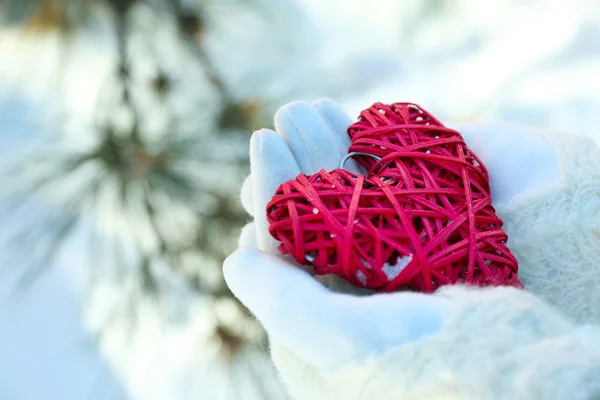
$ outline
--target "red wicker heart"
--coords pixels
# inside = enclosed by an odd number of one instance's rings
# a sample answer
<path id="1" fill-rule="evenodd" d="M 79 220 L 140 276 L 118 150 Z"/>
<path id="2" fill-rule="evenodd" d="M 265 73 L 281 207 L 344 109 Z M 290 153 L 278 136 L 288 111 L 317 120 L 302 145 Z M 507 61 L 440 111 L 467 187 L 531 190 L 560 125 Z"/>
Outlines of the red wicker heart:
<path id="1" fill-rule="evenodd" d="M 482 163 L 466 145 L 458 132 L 447 128 L 420 107 L 407 103 L 397 103 L 390 106 L 377 103 L 361 113 L 359 120 L 347 130 L 353 140 L 349 151 L 357 154 L 358 162 L 369 171 L 367 178 L 339 168 L 329 173 L 323 170 L 311 176 L 302 175 L 281 185 L 266 209 L 270 234 L 282 243 L 279 248 L 283 254 L 290 254 L 301 264 L 311 263 L 316 274 L 337 274 L 359 287 L 385 291 L 409 289 L 430 293 L 445 284 L 464 283 L 483 286 L 494 285 L 521 286 L 517 274 L 517 262 L 506 245 L 507 237 L 492 205 L 487 172 Z"/>

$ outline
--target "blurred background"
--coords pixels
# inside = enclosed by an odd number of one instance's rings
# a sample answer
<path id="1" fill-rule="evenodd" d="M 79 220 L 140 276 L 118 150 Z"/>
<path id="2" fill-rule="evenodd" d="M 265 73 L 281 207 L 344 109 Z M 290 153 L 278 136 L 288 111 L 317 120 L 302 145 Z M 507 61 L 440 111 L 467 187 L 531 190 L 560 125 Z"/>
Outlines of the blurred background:
<path id="1" fill-rule="evenodd" d="M 600 137 L 600 4 L 595 0 L 294 0 L 0 0 L 0 400 L 59 399 L 145 399 L 154 400 L 287 399 L 265 354 L 269 342 L 262 331 L 226 288 L 221 273 L 222 260 L 234 249 L 239 230 L 249 219 L 241 209 L 237 193 L 248 170 L 248 142 L 252 130 L 272 126 L 272 114 L 285 102 L 331 96 L 354 117 L 373 102 L 416 101 L 444 121 L 506 120 Z"/>

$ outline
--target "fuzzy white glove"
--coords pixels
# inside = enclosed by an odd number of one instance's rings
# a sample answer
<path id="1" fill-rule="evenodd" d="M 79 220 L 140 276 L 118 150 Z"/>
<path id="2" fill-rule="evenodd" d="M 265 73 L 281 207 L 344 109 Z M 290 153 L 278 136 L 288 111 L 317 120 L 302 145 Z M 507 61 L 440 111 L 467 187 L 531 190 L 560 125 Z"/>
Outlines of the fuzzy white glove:
<path id="1" fill-rule="evenodd" d="M 364 297 L 332 292 L 280 254 L 267 231 L 266 206 L 278 185 L 302 172 L 307 173 L 336 168 L 350 144 L 345 131 L 351 121 L 332 101 L 322 100 L 311 104 L 295 102 L 279 110 L 275 118 L 276 132 L 265 130 L 254 133 L 251 142 L 251 174 L 242 191 L 242 203 L 256 219 L 241 232 L 240 249 L 227 259 L 223 272 L 232 291 L 262 322 L 271 338 L 273 360 L 293 396 L 298 399 L 368 399 L 383 398 L 416 399 L 590 399 L 600 395 L 600 329 L 578 326 L 529 293 L 507 288 L 476 290 L 456 286 L 443 288 L 433 295 L 410 293 L 380 294 Z M 597 321 L 599 317 L 600 261 L 588 259 L 586 245 L 599 247 L 600 167 L 594 157 L 600 155 L 592 142 L 578 137 L 551 135 L 517 127 L 493 124 L 458 126 L 469 146 L 482 158 L 490 173 L 493 201 L 509 235 L 509 245 L 520 262 L 520 275 L 524 284 L 538 295 L 550 301 L 580 321 Z"/>

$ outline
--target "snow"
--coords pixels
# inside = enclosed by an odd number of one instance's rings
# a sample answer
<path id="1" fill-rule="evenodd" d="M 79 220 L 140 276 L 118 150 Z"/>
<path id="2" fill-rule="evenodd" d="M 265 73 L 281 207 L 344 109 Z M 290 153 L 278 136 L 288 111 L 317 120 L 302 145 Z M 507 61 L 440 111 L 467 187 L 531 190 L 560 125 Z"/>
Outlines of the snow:
<path id="1" fill-rule="evenodd" d="M 366 286 L 367 282 L 367 278 L 365 274 L 361 269 L 357 270 L 357 278 L 362 285 L 365 286 Z"/>
<path id="2" fill-rule="evenodd" d="M 382 270 L 390 281 L 394 279 L 413 259 L 413 254 L 406 256 L 398 258 L 397 262 L 393 264 L 387 263 L 383 264 Z"/>

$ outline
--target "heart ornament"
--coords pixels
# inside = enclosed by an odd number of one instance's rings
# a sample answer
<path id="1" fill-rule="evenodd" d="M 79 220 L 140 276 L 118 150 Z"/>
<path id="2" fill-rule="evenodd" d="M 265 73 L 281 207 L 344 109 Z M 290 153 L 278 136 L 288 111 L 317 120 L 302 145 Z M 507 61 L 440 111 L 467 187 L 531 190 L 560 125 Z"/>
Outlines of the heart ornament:
<path id="1" fill-rule="evenodd" d="M 492 204 L 487 170 L 481 161 L 466 145 L 459 132 L 445 127 L 429 113 L 413 103 L 397 103 L 390 105 L 378 103 L 361 112 L 358 122 L 347 128 L 353 143 L 339 168 L 330 172 L 323 170 L 309 176 L 303 174 L 281 185 L 267 206 L 267 216 L 270 234 L 281 243 L 279 249 L 282 254 L 291 254 L 300 264 L 311 264 L 317 275 L 336 274 L 355 286 L 380 291 L 412 290 L 429 293 L 444 285 L 460 283 L 482 286 L 508 285 L 522 287 L 517 275 L 518 263 L 506 245 L 508 238 Z M 352 156 L 366 172 L 358 175 L 343 169 L 344 162 Z"/>

